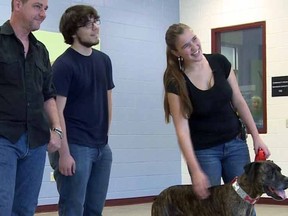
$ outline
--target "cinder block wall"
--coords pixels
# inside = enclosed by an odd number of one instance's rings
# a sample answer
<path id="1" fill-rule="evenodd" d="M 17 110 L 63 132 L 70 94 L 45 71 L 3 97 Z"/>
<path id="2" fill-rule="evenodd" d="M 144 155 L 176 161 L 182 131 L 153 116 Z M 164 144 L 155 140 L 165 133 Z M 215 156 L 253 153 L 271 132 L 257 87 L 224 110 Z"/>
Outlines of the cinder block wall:
<path id="1" fill-rule="evenodd" d="M 101 17 L 101 49 L 111 57 L 114 74 L 114 79 L 116 87 L 113 92 L 113 118 L 109 142 L 112 149 L 114 158 L 108 195 L 108 199 L 112 199 L 136 197 L 156 195 L 164 188 L 170 185 L 181 183 L 181 158 L 172 125 L 164 124 L 163 101 L 163 91 L 162 76 L 165 68 L 166 60 L 165 54 L 166 50 L 164 36 L 166 30 L 171 23 L 179 22 L 179 0 L 173 0 L 56 0 L 49 0 L 49 6 L 46 19 L 42 25 L 40 30 L 58 32 L 59 19 L 66 8 L 75 4 L 91 4 L 97 9 Z M 54 204 L 59 200 L 55 184 L 50 177 L 52 171 L 47 160 L 39 201 L 39 205 Z M 0 0 L 0 7 L 1 16 L 0 21 L 2 23 L 10 17 L 10 8 L 11 0 Z"/>

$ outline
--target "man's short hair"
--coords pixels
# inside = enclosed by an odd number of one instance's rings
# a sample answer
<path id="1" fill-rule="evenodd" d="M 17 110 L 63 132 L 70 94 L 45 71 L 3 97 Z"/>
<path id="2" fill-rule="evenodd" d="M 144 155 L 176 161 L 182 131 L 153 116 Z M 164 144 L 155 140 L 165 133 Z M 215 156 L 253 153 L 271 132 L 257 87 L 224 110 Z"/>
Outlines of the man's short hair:
<path id="1" fill-rule="evenodd" d="M 59 26 L 59 29 L 63 36 L 66 43 L 71 45 L 74 41 L 73 34 L 74 36 L 80 26 L 81 27 L 82 27 L 90 21 L 90 19 L 99 19 L 100 17 L 97 12 L 96 9 L 91 6 L 87 5 L 76 5 L 68 8 L 64 13 L 61 18 Z"/>

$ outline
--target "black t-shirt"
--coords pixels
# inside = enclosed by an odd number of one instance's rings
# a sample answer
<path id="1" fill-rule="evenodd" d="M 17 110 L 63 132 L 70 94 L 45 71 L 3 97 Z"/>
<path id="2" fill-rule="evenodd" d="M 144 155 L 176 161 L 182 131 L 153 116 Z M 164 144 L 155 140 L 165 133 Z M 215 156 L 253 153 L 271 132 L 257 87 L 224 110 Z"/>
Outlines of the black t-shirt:
<path id="1" fill-rule="evenodd" d="M 193 108 L 193 112 L 188 121 L 189 121 L 190 133 L 193 144 L 195 150 L 203 149 L 218 145 L 233 139 L 240 131 L 240 127 L 239 120 L 231 104 L 232 94 L 232 90 L 227 80 L 231 69 L 231 65 L 227 58 L 220 54 L 204 54 L 213 72 L 214 78 L 214 85 L 209 89 L 204 91 L 199 89 L 190 81 L 188 77 L 184 74 L 189 95 Z M 175 94 L 175 86 L 170 86 L 167 91 Z"/>

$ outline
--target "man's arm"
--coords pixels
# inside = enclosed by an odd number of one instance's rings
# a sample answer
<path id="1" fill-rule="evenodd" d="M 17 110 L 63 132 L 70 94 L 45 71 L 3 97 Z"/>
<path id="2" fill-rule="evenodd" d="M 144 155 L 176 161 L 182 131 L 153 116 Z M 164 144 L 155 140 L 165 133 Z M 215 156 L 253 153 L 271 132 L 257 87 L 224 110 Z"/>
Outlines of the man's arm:
<path id="1" fill-rule="evenodd" d="M 50 99 L 44 102 L 44 109 L 48 117 L 50 124 L 51 129 L 54 129 L 55 128 L 60 130 L 61 132 L 61 128 L 59 119 L 59 115 L 55 100 L 54 98 L 50 98 Z M 49 143 L 47 148 L 48 152 L 54 152 L 58 150 L 61 146 L 61 137 L 58 131 L 51 130 L 51 134 Z"/>
<path id="2" fill-rule="evenodd" d="M 109 117 L 108 121 L 109 119 L 109 123 L 108 126 L 109 124 L 108 132 L 109 130 L 111 125 L 112 117 L 112 90 L 108 90 L 108 113 Z"/>

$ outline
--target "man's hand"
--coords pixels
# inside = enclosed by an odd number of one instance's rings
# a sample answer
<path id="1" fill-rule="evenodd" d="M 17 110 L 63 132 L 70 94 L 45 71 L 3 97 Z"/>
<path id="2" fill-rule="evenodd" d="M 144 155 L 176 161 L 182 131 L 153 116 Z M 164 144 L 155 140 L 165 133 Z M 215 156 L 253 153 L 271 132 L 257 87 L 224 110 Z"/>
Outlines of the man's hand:
<path id="1" fill-rule="evenodd" d="M 61 139 L 59 135 L 60 134 L 55 133 L 57 132 L 51 131 L 50 134 L 50 140 L 47 147 L 47 151 L 50 153 L 54 152 L 60 149 L 61 145 Z"/>
<path id="2" fill-rule="evenodd" d="M 67 176 L 71 176 L 75 174 L 76 170 L 76 166 L 74 158 L 69 154 L 61 155 L 60 153 L 59 164 L 59 170 L 62 175 Z"/>

